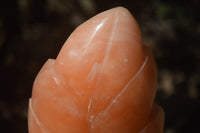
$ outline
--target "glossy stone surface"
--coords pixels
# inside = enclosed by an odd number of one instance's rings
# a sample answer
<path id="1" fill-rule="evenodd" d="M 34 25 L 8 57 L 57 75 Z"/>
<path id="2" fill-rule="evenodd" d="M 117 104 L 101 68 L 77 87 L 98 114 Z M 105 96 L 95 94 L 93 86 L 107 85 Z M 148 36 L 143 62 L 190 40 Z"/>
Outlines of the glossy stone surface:
<path id="1" fill-rule="evenodd" d="M 157 72 L 155 62 L 151 53 L 147 48 L 143 46 L 139 27 L 136 21 L 127 9 L 121 7 L 117 7 L 99 14 L 90 19 L 81 25 L 72 33 L 63 46 L 56 60 L 50 59 L 47 61 L 39 73 L 34 83 L 32 97 L 29 102 L 29 133 L 140 133 L 162 133 L 164 114 L 161 108 L 153 103 L 156 90 L 157 78 Z"/>

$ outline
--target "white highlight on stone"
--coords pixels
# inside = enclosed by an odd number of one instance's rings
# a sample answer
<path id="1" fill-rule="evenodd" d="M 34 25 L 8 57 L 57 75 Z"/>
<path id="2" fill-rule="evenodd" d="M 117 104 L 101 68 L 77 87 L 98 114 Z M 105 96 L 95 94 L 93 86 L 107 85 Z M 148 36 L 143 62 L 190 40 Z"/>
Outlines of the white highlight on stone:
<path id="1" fill-rule="evenodd" d="M 74 50 L 70 50 L 69 53 L 71 56 L 78 56 L 78 53 Z"/>
<path id="2" fill-rule="evenodd" d="M 91 107 L 92 99 L 91 97 L 88 105 L 88 114 L 89 112 Z"/>
<path id="3" fill-rule="evenodd" d="M 55 80 L 56 85 L 59 85 L 60 83 L 58 79 L 54 76 L 53 75 L 54 82 Z"/>
<path id="4" fill-rule="evenodd" d="M 92 123 L 94 116 L 95 115 L 91 115 L 90 118 L 90 123 Z"/>
<path id="5" fill-rule="evenodd" d="M 62 65 L 64 65 L 64 63 L 62 62 L 59 63 Z"/>

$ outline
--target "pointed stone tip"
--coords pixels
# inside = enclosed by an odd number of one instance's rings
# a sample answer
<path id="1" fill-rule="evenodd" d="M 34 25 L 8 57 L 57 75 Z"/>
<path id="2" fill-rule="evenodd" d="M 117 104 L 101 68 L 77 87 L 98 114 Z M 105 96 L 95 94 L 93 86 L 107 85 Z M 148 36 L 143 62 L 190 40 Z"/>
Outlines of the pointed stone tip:
<path id="1" fill-rule="evenodd" d="M 131 14 L 127 8 L 120 6 L 116 7 L 115 7 L 111 9 L 104 11 L 105 14 L 105 12 L 109 14 L 114 14 L 112 13 L 119 15 L 117 16 L 124 15 L 122 16 L 130 15 L 131 15 Z"/>
<path id="2" fill-rule="evenodd" d="M 124 7 L 120 6 L 104 11 L 105 12 L 101 13 L 105 15 L 105 17 L 109 17 L 114 16 L 112 19 L 114 24 L 117 20 L 119 24 L 120 22 L 121 27 L 117 27 L 119 28 L 117 29 L 122 28 L 128 32 L 125 33 L 132 33 L 132 35 L 134 34 L 135 36 L 132 36 L 135 40 L 139 42 L 139 44 L 142 44 L 141 33 L 138 22 L 137 21 L 128 9 Z"/>
<path id="3" fill-rule="evenodd" d="M 99 16 L 101 15 L 105 17 L 105 18 L 108 17 L 114 16 L 113 21 L 114 23 L 117 20 L 123 23 L 126 23 L 127 27 L 128 25 L 130 29 L 133 26 L 135 28 L 131 29 L 135 32 L 137 31 L 139 35 L 141 34 L 140 31 L 140 29 L 137 21 L 128 9 L 124 7 L 120 6 L 116 7 L 115 7 L 111 9 L 105 11 L 95 16 Z M 130 26 L 131 24 L 132 26 Z"/>
<path id="4" fill-rule="evenodd" d="M 110 60 L 109 64 L 117 62 L 120 62 L 115 65 L 122 64 L 122 68 L 126 68 L 127 66 L 123 67 L 124 62 L 133 61 L 129 65 L 131 69 L 137 64 L 136 68 L 140 66 L 138 62 L 143 62 L 144 58 L 140 28 L 137 22 L 132 15 L 126 8 L 122 7 L 117 7 L 110 9 L 96 15 L 88 20 L 84 23 L 79 26 L 71 35 L 64 45 L 58 56 L 56 60 L 57 67 L 55 68 L 61 70 L 60 73 L 66 74 L 71 76 L 82 71 L 83 67 L 79 69 L 79 67 L 74 66 L 81 66 L 89 64 L 93 65 L 96 61 L 97 63 L 101 62 L 105 64 L 105 59 L 106 61 Z M 92 68 L 87 66 L 84 69 Z M 90 62 L 85 63 L 86 60 Z M 73 63 L 68 64 L 72 61 Z M 90 70 L 85 70 L 86 72 Z M 137 71 L 137 69 L 134 70 Z"/>
<path id="5" fill-rule="evenodd" d="M 110 9 L 111 10 L 119 12 L 130 13 L 128 9 L 124 7 L 120 6 Z"/>

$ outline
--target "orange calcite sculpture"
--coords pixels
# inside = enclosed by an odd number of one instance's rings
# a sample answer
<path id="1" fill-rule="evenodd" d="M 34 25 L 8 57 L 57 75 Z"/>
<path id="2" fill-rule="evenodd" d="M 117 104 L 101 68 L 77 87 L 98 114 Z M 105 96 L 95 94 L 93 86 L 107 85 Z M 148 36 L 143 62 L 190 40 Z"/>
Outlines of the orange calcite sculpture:
<path id="1" fill-rule="evenodd" d="M 141 35 L 139 27 L 136 21 L 127 9 L 122 7 L 118 7 L 99 14 L 90 19 L 81 25 L 72 33 L 63 46 L 56 60 L 50 59 L 46 62 L 35 80 L 33 87 L 32 97 L 29 102 L 29 112 L 28 119 L 29 133 L 162 133 L 164 120 L 164 111 L 157 105 L 153 104 L 156 89 L 157 79 L 157 71 L 153 55 L 142 43 Z"/>

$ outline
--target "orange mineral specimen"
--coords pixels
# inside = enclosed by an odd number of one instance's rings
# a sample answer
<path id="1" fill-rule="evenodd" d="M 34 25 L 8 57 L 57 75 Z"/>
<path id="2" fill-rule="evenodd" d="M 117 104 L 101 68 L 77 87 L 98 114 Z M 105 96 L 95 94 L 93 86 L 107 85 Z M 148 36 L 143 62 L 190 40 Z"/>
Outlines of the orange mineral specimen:
<path id="1" fill-rule="evenodd" d="M 90 19 L 81 25 L 72 33 L 63 46 L 56 60 L 50 59 L 45 63 L 35 80 L 33 87 L 32 97 L 29 102 L 28 124 L 29 128 L 29 133 L 162 133 L 164 120 L 164 111 L 157 105 L 153 104 L 156 89 L 157 79 L 157 71 L 153 55 L 146 47 L 142 45 L 141 33 L 138 24 L 128 10 L 122 7 L 118 7 L 99 14 Z"/>

